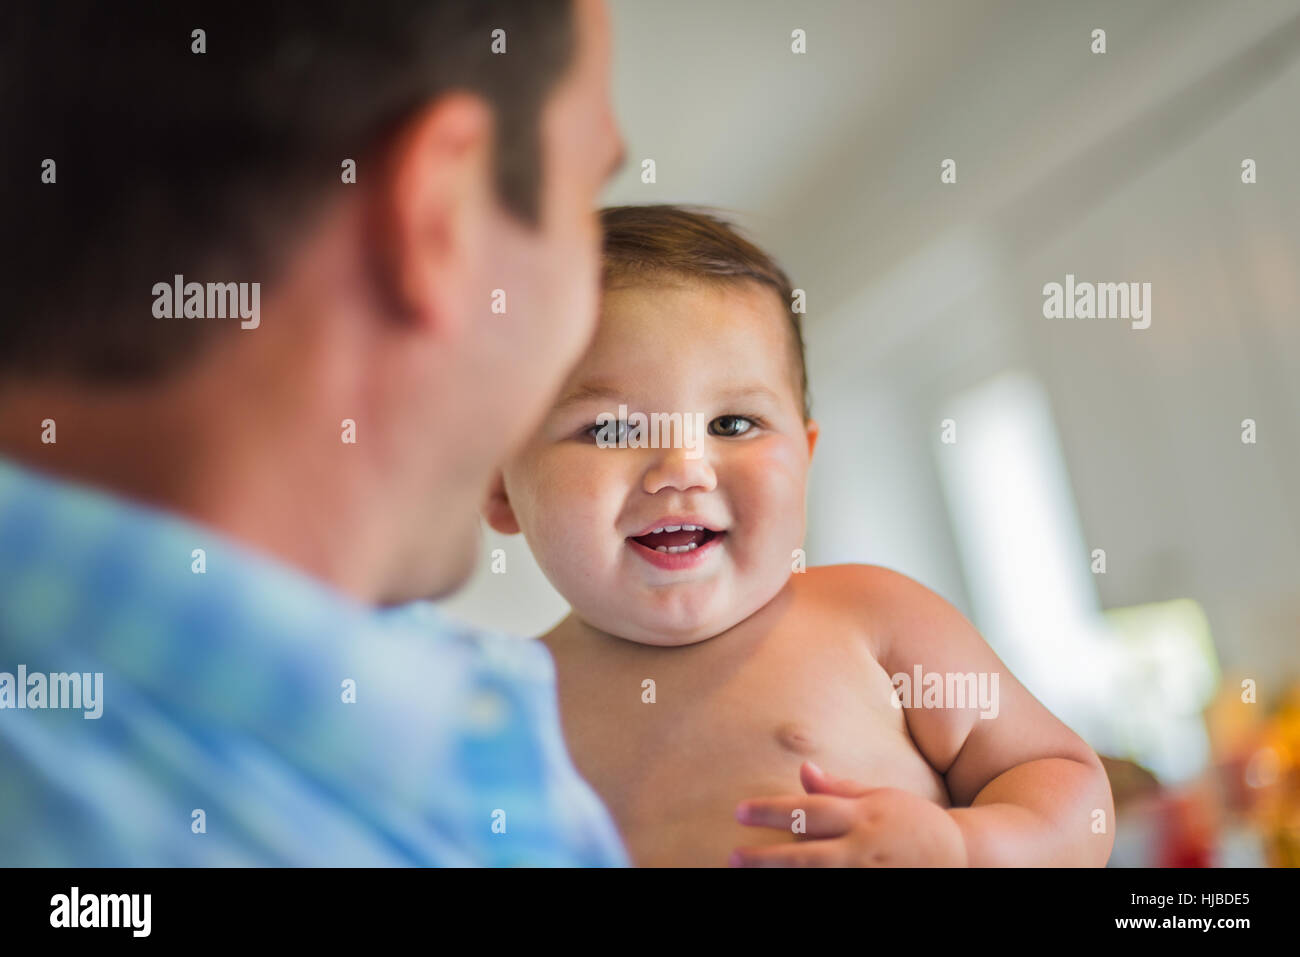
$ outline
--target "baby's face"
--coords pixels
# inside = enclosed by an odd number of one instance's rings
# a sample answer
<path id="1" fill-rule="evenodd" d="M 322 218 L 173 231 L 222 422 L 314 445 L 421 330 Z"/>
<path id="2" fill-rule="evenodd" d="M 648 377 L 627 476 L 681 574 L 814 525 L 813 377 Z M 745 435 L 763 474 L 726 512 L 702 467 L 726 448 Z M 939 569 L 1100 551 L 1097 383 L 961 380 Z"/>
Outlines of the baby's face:
<path id="1" fill-rule="evenodd" d="M 802 546 L 806 481 L 816 427 L 802 418 L 785 304 L 767 287 L 748 283 L 641 285 L 606 292 L 597 336 L 537 434 L 503 474 L 508 505 L 498 499 L 487 511 L 495 526 L 508 529 L 514 518 L 546 575 L 585 622 L 612 635 L 651 645 L 684 645 L 716 635 L 750 616 L 778 593 L 791 574 L 792 551 Z M 621 404 L 631 414 L 674 413 L 706 425 L 702 436 L 673 429 L 674 448 L 601 447 L 597 422 L 603 412 L 618 420 Z M 601 438 L 616 435 L 617 422 Z"/>

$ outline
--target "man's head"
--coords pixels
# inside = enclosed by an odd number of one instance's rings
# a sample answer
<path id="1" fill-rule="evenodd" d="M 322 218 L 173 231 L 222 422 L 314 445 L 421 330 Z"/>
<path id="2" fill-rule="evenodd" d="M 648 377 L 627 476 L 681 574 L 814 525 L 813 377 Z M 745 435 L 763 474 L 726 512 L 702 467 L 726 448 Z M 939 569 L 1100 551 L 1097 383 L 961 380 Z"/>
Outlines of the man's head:
<path id="1" fill-rule="evenodd" d="M 621 149 L 608 98 L 608 40 L 604 9 L 595 0 L 347 3 L 340 0 L 301 0 L 236 15 L 237 6 L 40 6 L 13 12 L 1 59 L 5 89 L 6 309 L 0 320 L 0 366 L 9 396 L 66 384 L 76 395 L 129 395 L 145 420 L 168 404 L 178 427 L 257 457 L 251 473 L 302 484 L 294 469 L 314 463 L 310 486 L 297 496 L 335 507 L 297 537 L 324 541 L 320 523 L 348 521 L 340 510 L 370 513 L 356 543 L 365 563 L 337 576 L 323 565 L 312 568 L 367 599 L 394 600 L 443 592 L 462 581 L 475 555 L 473 506 L 494 464 L 524 437 L 592 332 L 598 283 L 596 197 Z M 186 282 L 260 282 L 262 319 L 255 330 L 215 318 L 156 318 L 152 288 L 180 274 Z M 286 541 L 312 517 L 309 507 L 263 541 L 251 514 L 227 524 L 212 500 L 234 498 L 235 489 L 207 490 L 201 503 L 193 488 L 166 493 L 171 502 L 307 565 Z M 236 511 L 248 512 L 261 489 L 251 480 Z M 343 418 L 356 422 L 355 445 L 339 439 Z M 149 498 L 147 480 L 120 483 Z"/>
<path id="2" fill-rule="evenodd" d="M 805 480 L 818 428 L 808 417 L 801 331 L 790 306 L 790 283 L 776 263 L 724 223 L 705 213 L 672 207 L 632 207 L 605 211 L 605 287 L 596 339 L 568 380 L 542 427 L 496 480 L 485 509 L 489 522 L 501 532 L 523 531 L 544 572 L 586 623 L 629 640 L 661 645 L 685 644 L 717 635 L 769 602 L 789 578 L 793 550 L 803 545 Z M 691 421 L 705 423 L 702 437 L 685 431 Z"/>

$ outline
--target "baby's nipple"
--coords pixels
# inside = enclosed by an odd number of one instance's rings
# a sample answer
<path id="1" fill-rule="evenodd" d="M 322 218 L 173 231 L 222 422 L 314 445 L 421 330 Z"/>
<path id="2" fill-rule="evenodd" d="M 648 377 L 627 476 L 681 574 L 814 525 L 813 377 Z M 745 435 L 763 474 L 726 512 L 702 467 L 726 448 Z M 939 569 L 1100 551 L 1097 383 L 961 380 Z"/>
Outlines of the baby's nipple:
<path id="1" fill-rule="evenodd" d="M 782 724 L 776 728 L 775 735 L 778 742 L 786 749 L 800 755 L 807 755 L 813 753 L 816 749 L 809 727 L 799 722 L 791 721 Z"/>

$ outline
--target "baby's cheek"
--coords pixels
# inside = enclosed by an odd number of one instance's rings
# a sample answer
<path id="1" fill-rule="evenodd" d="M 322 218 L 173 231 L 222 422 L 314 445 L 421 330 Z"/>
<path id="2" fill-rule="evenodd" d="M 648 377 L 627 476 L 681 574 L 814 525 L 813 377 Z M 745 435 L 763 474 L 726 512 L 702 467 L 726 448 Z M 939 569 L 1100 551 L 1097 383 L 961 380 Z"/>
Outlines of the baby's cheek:
<path id="1" fill-rule="evenodd" d="M 791 443 L 773 443 L 747 457 L 743 468 L 734 474 L 730 493 L 741 523 L 751 534 L 752 552 L 747 561 L 755 568 L 789 566 L 792 549 L 802 546 L 804 497 L 808 464 L 806 454 L 801 455 Z"/>
<path id="2" fill-rule="evenodd" d="M 732 493 L 746 505 L 759 510 L 758 520 L 765 525 L 776 524 L 776 520 L 802 513 L 808 466 L 807 456 L 787 442 L 767 444 L 753 455 L 747 457 L 737 475 L 740 480 Z"/>
<path id="3" fill-rule="evenodd" d="M 549 526 L 567 526 L 575 524 L 581 514 L 591 512 L 599 497 L 602 481 L 599 471 L 592 463 L 583 461 L 588 456 L 558 453 L 548 458 L 540 460 L 528 474 L 526 492 L 534 515 Z"/>
<path id="4" fill-rule="evenodd" d="M 587 516 L 574 515 L 566 522 L 561 515 L 548 515 L 545 521 L 538 523 L 529 539 L 529 545 L 541 568 L 555 587 L 566 595 L 572 604 L 579 604 L 589 588 L 600 581 L 600 574 L 603 563 L 600 549 L 593 541 Z"/>
<path id="5" fill-rule="evenodd" d="M 595 468 L 553 467 L 537 469 L 530 487 L 531 510 L 534 519 L 530 533 L 530 546 L 545 570 L 558 581 L 572 582 L 576 588 L 599 575 L 615 533 L 616 508 L 612 501 L 609 489 Z"/>
<path id="6" fill-rule="evenodd" d="M 596 517 L 591 510 L 591 502 L 567 497 L 544 504 L 538 513 L 538 520 L 535 524 L 535 537 L 541 539 L 533 548 L 557 553 L 568 561 L 578 561 L 582 555 L 589 555 L 595 551 Z"/>

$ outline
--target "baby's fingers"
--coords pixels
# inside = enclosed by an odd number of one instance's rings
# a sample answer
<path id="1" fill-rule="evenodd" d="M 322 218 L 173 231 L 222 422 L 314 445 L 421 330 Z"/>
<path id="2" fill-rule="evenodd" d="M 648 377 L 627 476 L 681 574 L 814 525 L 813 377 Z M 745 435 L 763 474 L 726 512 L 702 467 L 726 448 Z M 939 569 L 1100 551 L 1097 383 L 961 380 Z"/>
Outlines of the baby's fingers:
<path id="1" fill-rule="evenodd" d="M 736 818 L 742 824 L 780 829 L 811 838 L 837 837 L 848 832 L 853 825 L 853 804 L 848 800 L 833 795 L 802 795 L 756 798 L 743 801 L 736 808 Z"/>

